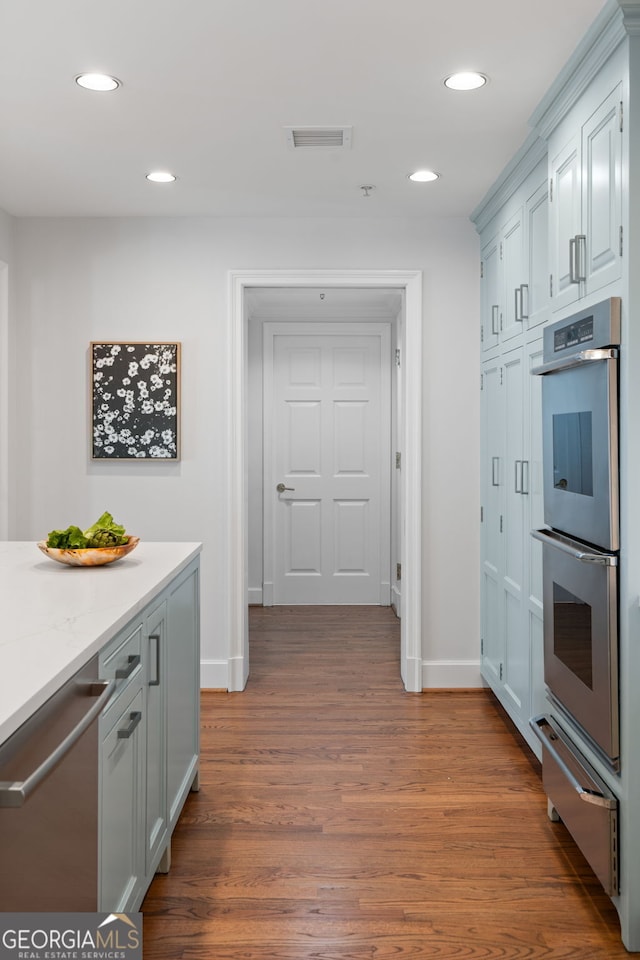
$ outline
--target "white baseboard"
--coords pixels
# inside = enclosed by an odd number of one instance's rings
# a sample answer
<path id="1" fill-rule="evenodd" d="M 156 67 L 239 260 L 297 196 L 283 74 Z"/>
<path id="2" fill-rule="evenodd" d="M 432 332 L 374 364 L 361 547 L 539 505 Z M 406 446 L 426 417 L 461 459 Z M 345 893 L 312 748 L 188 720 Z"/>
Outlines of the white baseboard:
<path id="1" fill-rule="evenodd" d="M 248 601 L 249 605 L 263 605 L 263 591 L 261 587 L 249 587 L 248 592 Z"/>
<path id="2" fill-rule="evenodd" d="M 422 661 L 422 689 L 430 689 L 481 688 L 484 684 L 481 676 L 479 660 L 461 661 L 438 660 L 434 661 Z"/>
<path id="3" fill-rule="evenodd" d="M 402 595 L 396 584 L 393 584 L 391 591 L 391 606 L 393 607 L 398 618 L 401 619 L 402 615 L 402 607 L 401 603 L 402 599 Z"/>
<path id="4" fill-rule="evenodd" d="M 227 660 L 201 660 L 200 667 L 200 685 L 201 689 L 221 689 L 225 690 L 229 689 L 229 666 Z"/>

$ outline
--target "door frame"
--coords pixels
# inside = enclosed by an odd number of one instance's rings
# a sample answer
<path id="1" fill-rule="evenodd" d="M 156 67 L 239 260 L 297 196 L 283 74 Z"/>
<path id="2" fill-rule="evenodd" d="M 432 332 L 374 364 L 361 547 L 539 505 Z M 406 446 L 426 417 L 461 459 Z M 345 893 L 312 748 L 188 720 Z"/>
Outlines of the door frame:
<path id="1" fill-rule="evenodd" d="M 9 342 L 9 268 L 7 263 L 0 260 L 0 539 L 5 540 L 9 539 L 9 414 L 9 362 L 8 358 Z"/>
<path id="2" fill-rule="evenodd" d="M 248 569 L 247 369 L 247 323 L 244 294 L 251 287 L 284 287 L 397 288 L 404 291 L 405 307 L 400 361 L 402 365 L 402 455 L 400 521 L 402 532 L 401 562 L 402 566 L 401 675 L 406 691 L 422 692 L 421 583 L 422 533 L 421 529 L 422 475 L 422 270 L 229 270 L 227 328 L 229 383 L 227 419 L 229 455 L 227 465 L 228 490 L 227 565 L 229 580 L 227 620 L 229 628 L 228 690 L 243 691 L 249 676 L 249 634 L 247 597 Z"/>
<path id="3" fill-rule="evenodd" d="M 384 576 L 381 568 L 377 577 L 378 601 L 381 605 L 391 605 L 391 436 L 391 320 L 356 321 L 352 320 L 318 320 L 280 321 L 264 319 L 262 323 L 263 339 L 262 363 L 263 377 L 263 605 L 275 606 L 275 576 L 276 510 L 273 495 L 273 472 L 272 439 L 274 423 L 270 402 L 274 385 L 274 364 L 273 359 L 274 341 L 277 336 L 287 335 L 304 336 L 365 336 L 378 338 L 380 346 L 380 361 L 379 368 L 381 396 L 386 400 L 381 413 L 377 439 L 380 444 L 380 508 L 378 512 L 378 523 L 381 547 L 380 556 L 384 556 Z"/>

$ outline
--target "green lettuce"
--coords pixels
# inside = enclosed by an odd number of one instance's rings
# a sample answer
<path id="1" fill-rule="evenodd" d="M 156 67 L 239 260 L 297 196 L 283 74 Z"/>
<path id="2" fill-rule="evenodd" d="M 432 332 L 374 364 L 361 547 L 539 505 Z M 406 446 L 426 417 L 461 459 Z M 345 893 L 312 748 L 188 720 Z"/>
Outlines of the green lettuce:
<path id="1" fill-rule="evenodd" d="M 85 548 L 87 545 L 87 539 L 83 532 L 76 526 L 73 525 L 64 530 L 53 530 L 48 535 L 47 542 L 47 546 L 62 549 L 72 549 Z"/>
<path id="2" fill-rule="evenodd" d="M 94 524 L 83 532 L 79 527 L 72 525 L 65 530 L 55 530 L 50 532 L 47 539 L 47 546 L 62 549 L 77 549 L 97 547 L 108 547 L 126 544 L 130 538 L 126 535 L 124 526 L 116 523 L 109 512 L 104 512 Z"/>
<path id="3" fill-rule="evenodd" d="M 91 527 L 87 528 L 84 532 L 88 547 L 96 547 L 117 546 L 127 543 L 129 539 L 125 532 L 124 526 L 117 524 L 109 512 L 104 512 L 101 516 Z"/>

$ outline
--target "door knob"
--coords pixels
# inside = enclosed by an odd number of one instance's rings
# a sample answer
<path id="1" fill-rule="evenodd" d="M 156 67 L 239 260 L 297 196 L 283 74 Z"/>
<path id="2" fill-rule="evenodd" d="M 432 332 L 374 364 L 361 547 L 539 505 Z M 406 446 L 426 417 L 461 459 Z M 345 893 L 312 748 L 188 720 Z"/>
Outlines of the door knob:
<path id="1" fill-rule="evenodd" d="M 286 491 L 293 491 L 296 489 L 295 488 L 284 486 L 286 485 L 282 482 L 281 482 L 277 484 L 276 489 L 278 493 L 282 493 Z"/>

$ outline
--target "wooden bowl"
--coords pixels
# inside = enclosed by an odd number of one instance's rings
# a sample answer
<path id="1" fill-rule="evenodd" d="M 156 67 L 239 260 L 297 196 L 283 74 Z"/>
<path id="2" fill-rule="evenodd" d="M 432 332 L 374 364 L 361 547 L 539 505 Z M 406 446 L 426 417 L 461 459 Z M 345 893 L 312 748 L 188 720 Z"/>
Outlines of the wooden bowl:
<path id="1" fill-rule="evenodd" d="M 46 541 L 38 541 L 37 546 L 47 557 L 61 563 L 73 566 L 85 566 L 89 567 L 103 565 L 115 562 L 129 553 L 139 544 L 139 538 L 130 536 L 127 543 L 119 546 L 110 547 L 70 549 L 48 547 Z"/>

